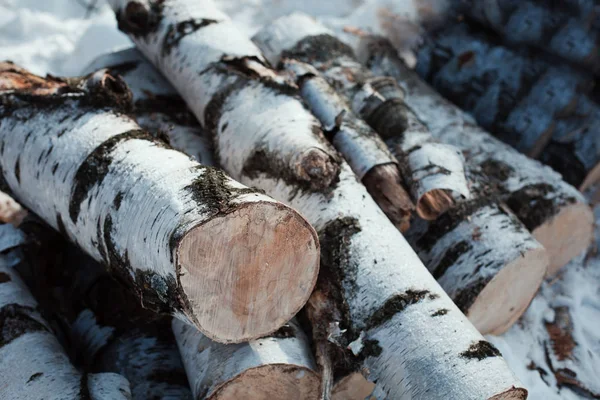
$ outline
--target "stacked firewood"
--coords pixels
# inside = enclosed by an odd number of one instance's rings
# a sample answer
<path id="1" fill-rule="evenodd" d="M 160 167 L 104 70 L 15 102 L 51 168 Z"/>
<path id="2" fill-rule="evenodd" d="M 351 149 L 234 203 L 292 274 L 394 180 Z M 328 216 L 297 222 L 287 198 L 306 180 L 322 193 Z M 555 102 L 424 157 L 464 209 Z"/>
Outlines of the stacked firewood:
<path id="1" fill-rule="evenodd" d="M 543 281 L 587 248 L 592 238 L 593 215 L 582 194 L 549 169 L 491 137 L 402 64 L 387 42 L 375 37 L 365 37 L 357 54 L 316 21 L 299 13 L 280 18 L 249 39 L 209 0 L 110 0 L 120 27 L 138 47 L 97 58 L 79 78 L 38 77 L 9 62 L 0 64 L 0 180 L 7 195 L 0 208 L 0 393 L 6 399 L 237 399 L 241 398 L 314 399 L 526 399 L 527 392 L 495 348 L 481 334 L 505 332 L 524 312 Z"/>

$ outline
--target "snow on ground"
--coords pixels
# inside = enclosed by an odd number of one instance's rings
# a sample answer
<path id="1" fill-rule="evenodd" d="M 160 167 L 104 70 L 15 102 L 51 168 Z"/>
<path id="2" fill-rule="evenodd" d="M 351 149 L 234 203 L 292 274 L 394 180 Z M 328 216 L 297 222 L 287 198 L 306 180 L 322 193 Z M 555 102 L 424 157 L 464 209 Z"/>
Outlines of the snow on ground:
<path id="1" fill-rule="evenodd" d="M 114 15 L 102 0 L 0 0 L 0 54 L 2 59 L 8 59 L 39 74 L 76 75 L 96 56 L 113 49 L 131 45 L 128 38 L 117 30 Z M 578 362 L 586 367 L 577 378 L 584 382 L 598 382 L 600 378 L 600 257 L 586 259 L 582 256 L 563 269 L 559 278 L 545 284 L 521 320 L 503 336 L 489 338 L 501 351 L 510 365 L 530 391 L 530 398 L 549 400 L 582 398 L 569 389 L 558 389 L 551 371 L 539 372 L 533 365 L 548 369 L 544 347 L 553 345 L 541 341 L 545 331 L 545 323 L 554 320 L 554 308 L 567 305 L 571 311 L 577 344 L 581 349 Z M 217 0 L 218 4 L 239 24 L 240 28 L 250 36 L 271 20 L 294 11 L 302 11 L 313 15 L 332 28 L 351 44 L 353 36 L 342 31 L 345 25 L 394 36 L 396 46 L 401 46 L 403 41 L 410 41 L 419 36 L 409 23 L 400 23 L 416 19 L 414 2 L 419 1 L 419 13 L 435 15 L 445 2 L 440 0 L 305 0 L 300 2 L 291 0 Z M 600 207 L 596 208 L 596 219 L 600 222 Z"/>

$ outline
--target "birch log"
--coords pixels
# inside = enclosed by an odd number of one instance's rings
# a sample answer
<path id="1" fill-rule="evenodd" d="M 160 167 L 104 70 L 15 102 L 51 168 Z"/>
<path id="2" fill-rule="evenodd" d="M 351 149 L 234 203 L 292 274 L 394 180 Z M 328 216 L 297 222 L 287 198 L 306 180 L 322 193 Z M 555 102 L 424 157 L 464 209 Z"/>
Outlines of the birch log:
<path id="1" fill-rule="evenodd" d="M 469 0 L 460 2 L 459 10 L 480 23 L 494 30 L 501 35 L 508 44 L 533 46 L 584 68 L 596 74 L 600 73 L 600 44 L 599 32 L 593 28 L 593 17 L 584 15 L 576 16 L 572 15 L 574 10 L 570 12 L 565 8 L 575 8 L 566 4 L 561 7 L 555 7 L 551 4 L 529 0 L 518 2 L 507 0 L 496 0 L 485 2 Z"/>
<path id="2" fill-rule="evenodd" d="M 533 157 L 537 157 L 550 140 L 554 131 L 557 119 L 572 114 L 582 92 L 592 87 L 592 78 L 567 66 L 553 65 L 539 57 L 514 51 L 493 42 L 493 38 L 462 23 L 440 31 L 419 50 L 416 71 L 446 97 L 474 116 L 481 126 L 519 150 Z"/>
<path id="3" fill-rule="evenodd" d="M 445 99 L 403 64 L 390 44 L 382 38 L 364 37 L 361 45 L 360 56 L 374 73 L 394 77 L 405 90 L 407 103 L 440 141 L 453 145 L 462 150 L 468 163 L 490 178 L 501 200 L 505 202 L 539 242 L 547 249 L 550 261 L 547 275 L 552 275 L 574 257 L 586 250 L 593 237 L 593 215 L 582 194 L 561 179 L 560 175 L 536 161 L 532 160 L 494 138 L 477 125 L 472 118 Z"/>
<path id="4" fill-rule="evenodd" d="M 45 78 L 42 87 L 34 86 L 2 92 L 0 131 L 0 163 L 4 180 L 17 199 L 97 260 L 110 266 L 111 272 L 127 282 L 138 295 L 146 308 L 169 313 L 192 323 L 211 338 L 224 342 L 237 342 L 264 335 L 277 329 L 302 307 L 312 290 L 318 271 L 318 244 L 315 232 L 298 213 L 266 196 L 235 182 L 220 171 L 205 167 L 148 135 L 126 113 L 131 95 L 122 80 L 100 71 L 85 79 L 71 83 L 52 77 Z M 9 64 L 3 64 L 2 86 L 31 79 L 30 74 Z"/>
<path id="5" fill-rule="evenodd" d="M 553 139 L 541 155 L 540 160 L 551 166 L 562 175 L 566 181 L 584 191 L 595 185 L 600 179 L 600 135 L 598 134 L 600 126 L 600 106 L 586 96 L 580 96 L 576 111 L 571 117 L 558 121 Z"/>
<path id="6" fill-rule="evenodd" d="M 16 272 L 15 266 L 22 262 L 19 246 L 23 246 L 27 238 L 25 234 L 11 225 L 3 224 L 0 228 L 0 247 L 2 254 L 0 258 L 0 397 L 4 399 L 17 400 L 46 399 L 50 400 L 121 399 L 130 399 L 128 383 L 124 378 L 115 374 L 83 375 L 71 364 L 65 352 L 52 332 L 48 323 L 42 316 L 38 304 Z"/>
<path id="7" fill-rule="evenodd" d="M 215 131 L 217 157 L 226 170 L 247 183 L 261 188 L 298 209 L 310 219 L 326 243 L 322 248 L 322 289 L 330 282 L 331 292 L 316 291 L 311 300 L 328 319 L 313 318 L 313 335 L 321 344 L 330 337 L 335 350 L 321 358 L 326 360 L 332 355 L 337 379 L 356 373 L 377 382 L 376 398 L 416 398 L 425 395 L 471 399 L 490 398 L 526 398 L 526 393 L 495 350 L 491 348 L 439 287 L 397 230 L 368 195 L 347 164 L 340 161 L 336 168 L 341 171 L 338 181 L 321 190 L 303 186 L 301 182 L 289 180 L 286 169 L 267 168 L 257 171 L 252 151 L 257 140 L 262 139 L 267 143 L 279 140 L 280 148 L 286 149 L 293 145 L 298 154 L 311 150 L 313 143 L 320 141 L 318 131 L 293 129 L 264 131 L 255 129 L 230 129 L 230 125 L 239 126 L 248 125 L 248 104 L 240 100 L 234 103 L 220 103 L 213 111 L 221 117 Z M 185 41 L 188 54 L 199 54 L 201 31 L 222 23 L 213 23 L 182 37 L 179 52 Z M 165 8 L 157 31 L 162 33 L 165 24 L 174 23 L 174 13 L 185 1 L 164 2 Z M 206 1 L 194 1 L 193 13 L 182 17 L 206 18 L 213 5 Z M 286 165 L 286 152 L 270 152 L 270 165 Z M 162 40 L 147 32 L 144 38 L 135 40 L 146 43 Z M 439 309 L 449 310 L 444 315 L 431 317 Z M 359 356 L 354 356 L 345 349 L 350 345 Z M 334 317 L 336 308 L 343 311 L 340 318 Z M 220 39 L 215 39 L 210 43 L 217 45 Z M 228 38 L 238 34 L 230 31 Z M 439 371 L 434 378 L 432 370 Z M 481 379 L 472 379 L 476 374 Z"/>
<path id="8" fill-rule="evenodd" d="M 319 379 L 307 338 L 294 320 L 269 336 L 246 343 L 234 345 L 223 345 L 212 341 L 199 332 L 177 320 L 173 320 L 173 328 L 192 388 L 195 399 L 238 399 L 242 398 L 261 399 L 297 399 L 306 400 L 319 398 Z"/>
<path id="9" fill-rule="evenodd" d="M 404 103 L 395 82 L 378 79 L 356 60 L 352 49 L 333 36 L 331 32 L 312 18 L 304 14 L 296 13 L 277 19 L 255 35 L 253 39 L 264 53 L 269 61 L 274 64 L 283 59 L 293 59 L 312 64 L 323 73 L 323 77 L 351 103 L 354 111 L 364 119 L 381 135 L 400 162 L 402 174 L 416 204 L 416 210 L 420 217 L 431 221 L 453 206 L 454 202 L 453 196 L 459 198 L 469 198 L 469 192 L 464 175 L 462 155 L 452 147 L 435 142 L 427 130 L 414 118 L 414 114 Z M 310 82 L 315 82 L 318 78 L 302 80 L 301 92 L 311 90 Z M 377 137 L 378 146 L 384 146 Z"/>
<path id="10" fill-rule="evenodd" d="M 212 341 L 194 329 L 173 319 L 173 331 L 177 339 L 195 399 L 241 398 L 242 392 L 245 397 L 276 399 L 317 399 L 319 380 L 316 368 L 307 339 L 294 322 L 283 327 L 268 337 L 237 345 L 222 345 Z M 136 104 L 141 100 L 155 98 L 160 95 L 167 96 L 176 104 L 181 101 L 170 84 L 134 48 L 105 55 L 93 61 L 87 70 L 92 71 L 96 68 L 108 68 L 112 71 L 119 71 L 132 90 Z M 144 108 L 136 108 L 136 116 L 142 125 L 151 131 L 164 125 L 169 127 L 169 136 L 177 139 L 182 151 L 200 155 L 209 161 L 210 149 L 202 137 L 202 129 L 198 126 L 181 124 L 179 116 L 183 110 L 167 109 L 156 109 L 149 118 L 143 119 L 147 115 Z"/>

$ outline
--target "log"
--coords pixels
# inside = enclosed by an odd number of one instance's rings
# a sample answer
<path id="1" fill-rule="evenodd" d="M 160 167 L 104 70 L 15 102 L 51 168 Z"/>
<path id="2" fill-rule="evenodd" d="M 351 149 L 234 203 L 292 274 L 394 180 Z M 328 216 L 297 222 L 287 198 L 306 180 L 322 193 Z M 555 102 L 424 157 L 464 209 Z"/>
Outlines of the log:
<path id="1" fill-rule="evenodd" d="M 531 46 L 561 58 L 569 62 L 584 68 L 596 74 L 600 74 L 600 49 L 598 45 L 600 41 L 599 31 L 592 27 L 595 17 L 588 15 L 573 15 L 573 10 L 567 10 L 576 5 L 553 6 L 553 4 L 531 0 L 516 2 L 508 0 L 498 0 L 483 2 L 470 0 L 458 2 L 459 6 L 458 10 L 478 22 L 500 34 L 508 44 L 519 46 Z"/>
<path id="2" fill-rule="evenodd" d="M 0 230 L 0 394 L 3 399 L 19 400 L 42 399 L 56 400 L 114 399 L 131 399 L 128 384 L 124 377 L 113 375 L 82 375 L 71 363 L 67 355 L 52 332 L 49 324 L 42 316 L 40 307 L 19 276 L 15 268 L 22 261 L 20 249 L 26 242 L 26 235 L 12 225 L 2 224 Z M 104 393 L 110 393 L 112 397 L 102 397 Z"/>
<path id="3" fill-rule="evenodd" d="M 490 179 L 500 200 L 507 204 L 517 217 L 546 249 L 550 260 L 548 275 L 553 275 L 573 258 L 587 249 L 593 237 L 593 214 L 581 193 L 561 179 L 560 175 L 536 161 L 530 159 L 493 137 L 475 123 L 472 118 L 440 95 L 403 64 L 390 44 L 384 39 L 366 35 L 361 42 L 359 56 L 375 74 L 394 77 L 405 90 L 407 103 L 440 141 L 453 145 L 462 150 L 468 163 Z"/>
<path id="4" fill-rule="evenodd" d="M 488 345 L 436 283 L 398 231 L 377 206 L 346 163 L 338 160 L 339 180 L 320 190 L 303 186 L 301 182 L 289 180 L 286 169 L 266 168 L 259 172 L 243 165 L 255 165 L 252 150 L 257 139 L 268 143 L 276 138 L 284 149 L 293 146 L 299 155 L 310 150 L 319 139 L 320 131 L 294 129 L 262 131 L 251 129 L 229 129 L 230 125 L 241 126 L 249 121 L 246 104 L 240 101 L 234 109 L 223 102 L 213 111 L 218 115 L 227 115 L 227 120 L 221 116 L 215 149 L 219 160 L 225 169 L 247 183 L 259 187 L 300 210 L 318 230 L 323 241 L 320 287 L 311 298 L 312 315 L 327 315 L 328 318 L 312 318 L 313 337 L 317 339 L 316 346 L 326 345 L 328 351 L 319 353 L 324 376 L 329 376 L 326 360 L 330 359 L 335 380 L 356 372 L 368 375 L 368 379 L 377 382 L 376 397 L 417 398 L 425 392 L 432 397 L 452 397 L 470 399 L 490 398 L 497 395 L 501 398 L 526 398 L 526 392 L 507 368 L 502 358 Z M 166 1 L 158 28 L 135 40 L 145 45 L 162 40 L 154 34 L 175 21 L 173 13 L 186 1 Z M 183 52 L 184 41 L 188 54 L 200 54 L 198 42 L 204 30 L 222 23 L 212 23 L 185 36 L 178 42 L 181 46 L 173 51 Z M 177 18 L 206 19 L 214 5 L 207 1 L 193 1 L 197 7 L 186 9 L 190 12 Z M 270 152 L 270 165 L 286 165 L 286 152 Z M 440 369 L 440 364 L 448 367 L 442 380 L 427 372 Z M 434 317 L 430 315 L 441 309 L 448 309 L 446 314 Z M 353 356 L 346 348 L 351 345 L 358 356 Z M 217 38 L 209 42 L 214 46 L 220 43 Z M 226 129 L 220 129 L 225 120 L 229 123 Z M 228 38 L 238 35 L 230 30 Z M 471 379 L 476 374 L 482 379 Z M 168 62 L 162 57 L 161 64 Z"/>
<path id="5" fill-rule="evenodd" d="M 592 87 L 593 78 L 567 66 L 552 64 L 535 55 L 518 53 L 495 43 L 492 37 L 480 31 L 475 31 L 466 24 L 462 23 L 437 32 L 418 52 L 417 73 L 446 97 L 474 116 L 481 126 L 522 152 L 534 158 L 538 156 L 551 139 L 557 120 L 573 113 L 579 97 L 584 90 Z"/>
<path id="6" fill-rule="evenodd" d="M 173 328 L 192 388 L 195 399 L 238 399 L 242 398 L 261 399 L 319 399 L 319 379 L 307 339 L 297 323 L 293 320 L 276 332 L 268 336 L 246 343 L 234 345 L 223 345 L 212 341 L 191 327 L 173 319 Z"/>
<path id="7" fill-rule="evenodd" d="M 322 73 L 323 78 L 316 77 L 308 79 L 301 78 L 301 92 L 310 91 L 317 81 L 324 78 L 351 104 L 354 111 L 385 139 L 387 145 L 400 161 L 401 171 L 415 203 L 418 216 L 432 221 L 455 204 L 454 196 L 459 199 L 470 197 L 465 178 L 462 157 L 456 149 L 436 142 L 403 102 L 400 90 L 393 81 L 383 81 L 376 78 L 356 60 L 352 49 L 334 37 L 332 33 L 312 18 L 299 12 L 278 19 L 258 32 L 253 39 L 273 64 L 290 59 L 312 64 Z M 378 147 L 384 146 L 378 137 L 376 143 Z M 327 126 L 332 126 L 331 121 L 326 121 Z M 316 116 L 324 115 L 317 111 Z"/>
<path id="8" fill-rule="evenodd" d="M 112 273 L 127 282 L 148 309 L 173 315 L 193 324 L 210 338 L 223 342 L 239 342 L 273 332 L 288 320 L 304 305 L 315 283 L 318 271 L 319 248 L 315 231 L 297 212 L 257 191 L 239 184 L 218 170 L 205 167 L 144 132 L 128 114 L 131 95 L 121 79 L 101 71 L 74 83 L 49 76 L 44 84 L 54 87 L 54 92 L 45 87 L 40 95 L 36 86 L 14 91 L 6 90 L 1 94 L 0 161 L 3 179 L 17 199 L 97 260 L 109 266 Z M 15 75 L 31 76 L 10 64 L 0 79 L 12 82 Z"/>
<path id="9" fill-rule="evenodd" d="M 600 181 L 600 136 L 598 132 L 600 125 L 600 106 L 586 96 L 580 96 L 574 116 L 558 121 L 552 140 L 539 157 L 541 161 L 547 164 L 560 173 L 567 182 L 579 188 L 582 192 L 587 190 Z"/>
<path id="10" fill-rule="evenodd" d="M 0 223 L 9 223 L 18 226 L 27 215 L 27 211 L 20 206 L 14 199 L 3 192 L 0 192 Z"/>

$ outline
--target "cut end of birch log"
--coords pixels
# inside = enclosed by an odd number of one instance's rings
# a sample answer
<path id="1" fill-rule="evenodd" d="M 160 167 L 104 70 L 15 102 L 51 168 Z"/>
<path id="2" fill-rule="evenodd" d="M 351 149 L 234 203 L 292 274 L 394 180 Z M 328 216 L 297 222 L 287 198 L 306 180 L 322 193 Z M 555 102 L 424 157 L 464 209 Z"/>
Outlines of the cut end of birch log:
<path id="1" fill-rule="evenodd" d="M 334 386 L 331 396 L 331 400 L 362 400 L 369 399 L 375 388 L 375 384 L 364 377 L 363 373 L 355 372 L 343 378 Z"/>
<path id="2" fill-rule="evenodd" d="M 5 223 L 9 223 L 15 226 L 19 225 L 27 215 L 27 211 L 18 203 L 14 199 L 3 192 L 0 192 L 0 222 Z"/>
<path id="3" fill-rule="evenodd" d="M 31 81 L 40 78 L 14 68 L 1 74 L 2 87 L 13 87 L 2 92 L 5 116 L 0 123 L 0 136 L 4 179 L 16 198 L 96 259 L 111 266 L 113 272 L 125 279 L 140 296 L 145 307 L 172 314 L 192 322 L 209 337 L 224 342 L 246 341 L 273 332 L 295 315 L 307 300 L 316 281 L 319 264 L 319 247 L 316 232 L 296 211 L 234 181 L 221 172 L 201 165 L 145 133 L 124 111 L 130 108 L 131 93 L 120 77 L 113 78 L 103 69 L 83 79 L 63 80 L 50 77 L 42 94 L 37 83 L 15 90 L 15 76 Z M 44 193 L 39 187 L 51 187 L 58 193 L 53 202 L 36 198 Z M 140 190 L 153 196 L 140 195 Z"/>

